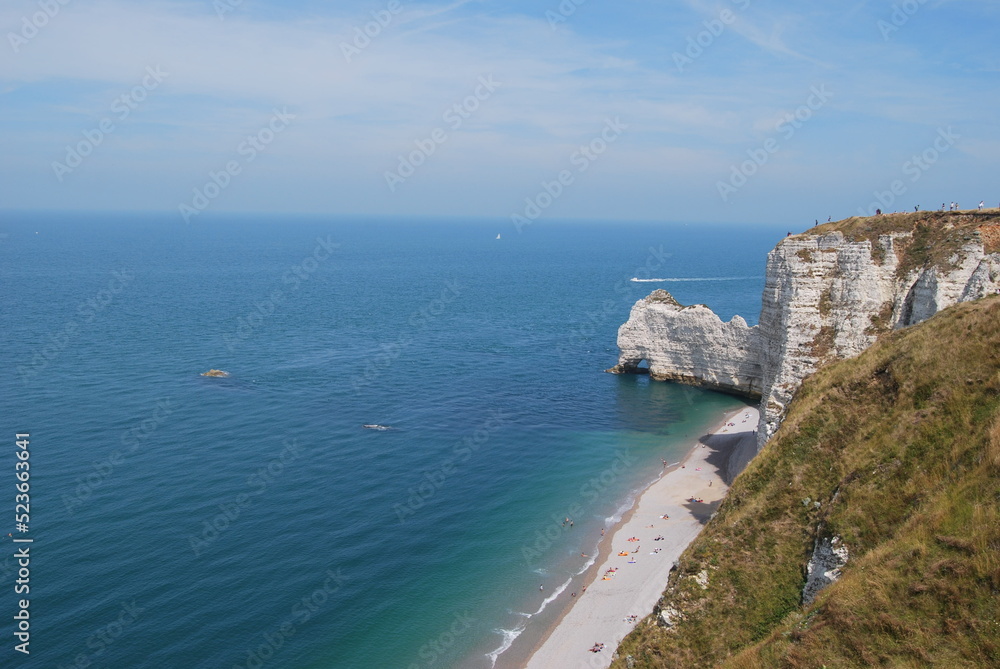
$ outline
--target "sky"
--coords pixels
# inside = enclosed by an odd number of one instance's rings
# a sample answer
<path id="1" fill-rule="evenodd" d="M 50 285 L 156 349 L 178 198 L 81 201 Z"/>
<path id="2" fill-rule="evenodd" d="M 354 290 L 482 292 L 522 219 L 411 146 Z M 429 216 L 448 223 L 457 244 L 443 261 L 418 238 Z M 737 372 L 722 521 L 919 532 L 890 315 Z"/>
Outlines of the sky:
<path id="1" fill-rule="evenodd" d="M 869 212 L 940 208 L 942 203 L 1000 206 L 1000 38 L 1000 4 L 994 0 L 817 1 L 737 0 L 447 0 L 439 3 L 402 0 L 162 0 L 7 0 L 0 10 L 0 210 L 175 211 L 180 222 L 193 223 L 210 211 L 400 217 L 484 217 L 528 221 L 570 219 L 810 224 Z"/>

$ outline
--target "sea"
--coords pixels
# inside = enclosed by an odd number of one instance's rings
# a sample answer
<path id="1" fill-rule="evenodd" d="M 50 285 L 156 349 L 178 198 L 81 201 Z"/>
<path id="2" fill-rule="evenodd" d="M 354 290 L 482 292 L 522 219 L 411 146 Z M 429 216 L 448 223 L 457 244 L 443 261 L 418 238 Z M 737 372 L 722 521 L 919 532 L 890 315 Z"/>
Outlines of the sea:
<path id="1" fill-rule="evenodd" d="M 767 253 L 786 232 L 771 226 L 537 220 L 518 229 L 507 220 L 204 214 L 187 225 L 175 214 L 6 212 L 0 218 L 0 354 L 4 380 L 0 469 L 6 545 L 0 555 L 1 666 L 64 668 L 428 668 L 517 666 L 569 604 L 606 528 L 611 528 L 667 462 L 679 461 L 706 429 L 743 401 L 723 394 L 603 372 L 617 362 L 616 334 L 634 303 L 656 289 L 666 289 L 682 303 L 706 303 L 726 321 L 736 314 L 757 322 Z"/>

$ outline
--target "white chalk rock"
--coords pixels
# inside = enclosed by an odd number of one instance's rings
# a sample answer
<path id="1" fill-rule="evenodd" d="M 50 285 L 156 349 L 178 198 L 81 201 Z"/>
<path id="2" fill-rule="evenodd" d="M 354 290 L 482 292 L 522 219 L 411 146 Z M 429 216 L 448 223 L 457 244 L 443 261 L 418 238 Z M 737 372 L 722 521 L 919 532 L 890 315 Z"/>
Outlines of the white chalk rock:
<path id="1" fill-rule="evenodd" d="M 814 600 L 819 591 L 838 580 L 841 575 L 841 570 L 847 563 L 849 559 L 849 551 L 838 536 L 815 541 L 814 552 L 807 566 L 807 580 L 802 593 L 802 599 L 803 605 L 811 604 Z"/>
<path id="2" fill-rule="evenodd" d="M 896 249 L 900 243 L 909 243 L 912 232 L 881 235 L 877 241 L 848 241 L 840 231 L 824 234 L 803 234 L 784 239 L 769 253 L 759 325 L 751 327 L 738 315 L 726 324 L 705 305 L 682 306 L 667 292 L 659 289 L 633 306 L 628 321 L 618 329 L 619 362 L 610 373 L 641 373 L 644 360 L 653 379 L 677 381 L 761 399 L 758 451 L 779 427 L 788 405 L 804 379 L 825 362 L 857 356 L 874 343 L 880 333 L 922 322 L 944 308 L 997 292 L 1000 287 L 1000 254 L 987 255 L 978 236 L 970 236 L 951 259 L 947 269 L 927 266 L 900 275 Z"/>

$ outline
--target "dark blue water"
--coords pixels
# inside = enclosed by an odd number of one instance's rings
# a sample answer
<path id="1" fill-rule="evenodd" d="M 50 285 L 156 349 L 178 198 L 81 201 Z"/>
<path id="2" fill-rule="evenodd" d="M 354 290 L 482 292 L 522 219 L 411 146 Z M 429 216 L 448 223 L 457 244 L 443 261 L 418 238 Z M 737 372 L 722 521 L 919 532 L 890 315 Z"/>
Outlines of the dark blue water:
<path id="1" fill-rule="evenodd" d="M 175 217 L 9 214 L 0 221 L 0 359 L 4 373 L 0 478 L 13 534 L 14 433 L 31 434 L 31 527 L 30 603 L 32 655 L 15 654 L 12 634 L 5 634 L 0 664 L 39 667 L 490 667 L 491 658 L 525 628 L 542 625 L 563 603 L 544 607 L 538 584 L 552 592 L 586 565 L 579 555 L 595 545 L 600 529 L 659 468 L 660 458 L 679 458 L 686 442 L 738 401 L 722 395 L 601 372 L 616 362 L 615 334 L 634 302 L 656 288 L 668 288 L 682 303 L 705 302 L 726 319 L 737 312 L 756 322 L 766 253 L 784 231 L 720 226 L 537 223 L 519 235 L 508 222 L 216 217 L 185 227 Z M 15 614 L 13 543 L 0 556 L 2 618 Z M 631 278 L 699 279 L 637 284 Z M 229 378 L 202 377 L 211 367 L 228 371 Z M 558 521 L 574 515 L 572 532 Z"/>

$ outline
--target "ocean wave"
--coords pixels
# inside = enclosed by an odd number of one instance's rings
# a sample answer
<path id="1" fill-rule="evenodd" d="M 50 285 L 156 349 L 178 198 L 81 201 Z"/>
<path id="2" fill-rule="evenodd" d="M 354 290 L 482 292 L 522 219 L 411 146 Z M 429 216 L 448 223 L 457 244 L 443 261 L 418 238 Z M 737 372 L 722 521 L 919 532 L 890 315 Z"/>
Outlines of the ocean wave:
<path id="1" fill-rule="evenodd" d="M 577 571 L 575 575 L 579 575 L 583 574 L 586 570 L 596 562 L 597 549 L 595 548 L 592 552 L 591 556 L 579 571 Z"/>
<path id="2" fill-rule="evenodd" d="M 491 660 L 491 667 L 495 665 L 497 658 L 503 653 L 508 650 L 516 639 L 526 628 L 526 622 L 511 630 L 500 628 L 493 631 L 503 636 L 500 646 L 485 655 Z"/>
<path id="3" fill-rule="evenodd" d="M 536 616 L 543 612 L 547 608 L 548 604 L 555 600 L 569 585 L 572 579 L 568 579 L 563 583 L 548 597 L 544 599 L 538 610 L 530 615 Z"/>
<path id="4" fill-rule="evenodd" d="M 635 504 L 639 495 L 642 491 L 641 489 L 632 493 L 616 510 L 611 516 L 605 518 L 605 523 L 607 527 L 612 527 L 620 521 L 626 512 L 632 508 Z"/>
<path id="5" fill-rule="evenodd" d="M 679 278 L 658 278 L 642 279 L 634 277 L 629 280 L 632 282 L 643 283 L 666 282 L 701 282 L 724 281 L 737 281 L 757 279 L 762 278 L 754 276 L 750 277 L 713 277 Z"/>
<path id="6" fill-rule="evenodd" d="M 527 628 L 528 620 L 540 614 L 568 588 L 572 581 L 572 577 L 561 584 L 547 597 L 543 601 L 537 610 L 532 613 L 508 610 L 508 613 L 522 617 L 523 621 L 511 629 L 498 628 L 493 631 L 502 636 L 502 641 L 498 647 L 485 655 L 491 660 L 491 667 L 495 665 L 497 658 L 511 647 L 513 643 L 523 632 Z M 585 566 L 576 575 L 581 574 L 596 561 L 596 555 L 590 558 Z"/>

